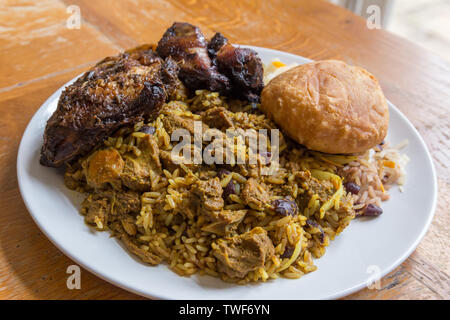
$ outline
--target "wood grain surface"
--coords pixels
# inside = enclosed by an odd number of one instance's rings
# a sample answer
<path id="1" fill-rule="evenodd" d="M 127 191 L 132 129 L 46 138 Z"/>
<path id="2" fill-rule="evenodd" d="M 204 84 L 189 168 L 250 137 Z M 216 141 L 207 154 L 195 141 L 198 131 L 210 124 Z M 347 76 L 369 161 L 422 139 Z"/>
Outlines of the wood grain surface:
<path id="1" fill-rule="evenodd" d="M 21 137 L 28 122 L 36 110 L 56 89 L 103 57 L 144 42 L 156 42 L 174 20 L 190 22 L 199 26 L 208 36 L 218 30 L 233 42 L 266 47 L 286 51 L 313 59 L 337 58 L 366 68 L 378 78 L 386 95 L 412 122 L 422 135 L 433 156 L 438 175 L 439 199 L 435 217 L 429 230 L 415 252 L 400 266 L 383 279 L 379 289 L 365 289 L 346 298 L 349 299 L 450 299 L 450 217 L 449 213 L 450 201 L 450 65 L 424 49 L 382 30 L 369 30 L 364 20 L 343 9 L 322 1 L 281 0 L 277 1 L 237 0 L 220 0 L 210 1 L 184 0 L 63 0 L 5 0 L 0 2 L 0 237 L 0 299 L 139 299 L 139 297 L 116 287 L 83 270 L 81 290 L 69 290 L 66 285 L 68 266 L 74 263 L 53 246 L 34 224 L 21 199 L 16 178 L 16 156 Z M 69 5 L 77 5 L 81 10 L 81 29 L 68 29 L 65 24 L 70 15 L 66 10 Z"/>

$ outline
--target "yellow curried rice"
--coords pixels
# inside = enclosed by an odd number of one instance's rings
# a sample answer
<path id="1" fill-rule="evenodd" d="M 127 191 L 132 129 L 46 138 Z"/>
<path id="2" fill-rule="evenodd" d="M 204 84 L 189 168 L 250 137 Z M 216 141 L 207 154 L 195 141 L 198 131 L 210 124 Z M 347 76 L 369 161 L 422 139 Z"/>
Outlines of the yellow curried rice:
<path id="1" fill-rule="evenodd" d="M 171 141 L 167 118 L 174 115 L 184 119 L 203 120 L 203 111 L 212 106 L 225 108 L 227 116 L 232 120 L 234 129 L 266 129 L 277 128 L 254 106 L 226 99 L 213 92 L 198 90 L 193 98 L 180 97 L 166 104 L 159 115 L 149 123 L 137 123 L 134 127 L 121 129 L 90 154 L 67 168 L 65 179 L 68 188 L 85 192 L 87 196 L 82 208 L 87 223 L 95 225 L 100 230 L 108 229 L 123 241 L 128 250 L 151 265 L 166 263 L 171 270 L 184 277 L 197 273 L 218 277 L 224 280 L 244 284 L 249 282 L 274 280 L 280 277 L 296 279 L 317 269 L 312 258 L 320 258 L 331 240 L 344 230 L 359 211 L 369 203 L 378 205 L 389 197 L 387 189 L 405 175 L 400 161 L 407 162 L 398 153 L 386 147 L 373 150 L 364 154 L 351 156 L 327 155 L 307 150 L 281 135 L 280 140 L 280 166 L 276 175 L 262 176 L 259 169 L 268 165 L 260 161 L 256 165 L 242 164 L 227 165 L 227 173 L 220 177 L 219 166 L 203 164 L 168 164 L 163 161 L 162 153 L 171 151 L 177 144 Z M 219 239 L 241 235 L 258 227 L 264 229 L 274 246 L 274 254 L 262 265 L 250 271 L 242 278 L 231 277 L 218 268 L 218 259 L 213 253 L 218 247 Z M 199 181 L 205 181 L 219 176 L 219 184 L 223 189 L 234 183 L 234 192 L 227 199 L 223 207 L 224 212 L 242 215 L 242 219 L 226 236 L 206 231 L 207 219 L 196 211 L 190 202 L 194 185 Z M 102 188 L 93 189 L 88 180 L 89 159 L 94 153 L 107 148 L 115 149 L 125 161 L 125 165 L 133 164 L 135 169 L 144 170 L 137 162 L 146 157 L 148 163 L 161 162 L 161 171 L 156 165 L 145 173 L 146 181 L 143 189 L 129 187 L 139 184 L 137 179 L 131 179 L 126 187 L 123 179 L 116 185 L 107 182 Z M 244 187 L 256 178 L 269 198 L 263 203 L 244 201 Z M 273 202 L 288 197 L 296 201 L 299 208 L 298 214 L 282 216 L 276 213 Z M 148 153 L 147 134 L 141 129 L 146 126 L 155 128 L 152 138 L 159 153 L 158 159 L 151 158 L 155 153 Z M 361 187 L 358 196 L 347 192 L 342 184 L 350 181 Z M 124 214 L 121 208 L 125 205 L 132 213 Z M 312 187 L 314 183 L 320 186 L 319 192 Z M 305 175 L 311 180 L 301 180 Z M 122 200 L 126 196 L 131 199 Z"/>

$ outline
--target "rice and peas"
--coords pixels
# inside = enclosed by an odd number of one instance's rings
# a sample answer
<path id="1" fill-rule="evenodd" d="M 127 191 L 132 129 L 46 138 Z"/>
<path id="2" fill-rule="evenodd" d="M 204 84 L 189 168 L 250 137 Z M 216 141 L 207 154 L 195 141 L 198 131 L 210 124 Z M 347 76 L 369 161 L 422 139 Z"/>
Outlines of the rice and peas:
<path id="1" fill-rule="evenodd" d="M 280 134 L 279 143 L 279 168 L 273 175 L 261 175 L 261 168 L 270 166 L 270 151 L 265 162 L 262 156 L 256 165 L 236 164 L 221 166 L 213 164 L 188 165 L 171 163 L 166 156 L 177 144 L 171 140 L 171 117 L 185 121 L 207 121 L 209 109 L 219 108 L 235 129 L 277 129 L 276 125 L 265 117 L 254 105 L 228 99 L 204 90 L 198 90 L 193 98 L 189 98 L 182 92 L 178 92 L 152 123 L 136 123 L 133 128 L 122 128 L 95 150 L 72 166 L 68 166 L 65 177 L 67 187 L 88 194 L 81 208 L 87 222 L 100 230 L 109 230 L 125 244 L 129 251 L 151 265 L 166 263 L 170 269 L 183 277 L 197 273 L 220 277 L 224 280 L 242 284 L 282 277 L 294 279 L 317 269 L 312 259 L 322 257 L 330 241 L 343 231 L 355 217 L 360 215 L 375 216 L 382 213 L 381 202 L 389 199 L 388 190 L 393 184 L 404 184 L 404 167 L 409 159 L 398 152 L 403 145 L 390 149 L 387 142 L 359 155 L 331 155 L 308 150 Z M 238 275 L 223 268 L 223 246 L 229 244 L 236 246 L 259 244 L 250 237 L 258 237 L 268 243 L 265 251 L 262 247 L 248 256 L 258 262 Z M 102 188 L 93 188 L 89 167 L 102 149 L 120 159 L 121 171 L 118 182 L 102 184 Z M 239 217 L 225 227 L 217 222 L 210 223 L 202 201 L 217 201 L 209 188 L 216 186 L 223 199 L 219 214 L 226 212 L 228 217 Z M 295 65 L 287 66 L 276 59 L 265 68 L 264 82 Z M 253 186 L 258 192 L 251 193 Z"/>

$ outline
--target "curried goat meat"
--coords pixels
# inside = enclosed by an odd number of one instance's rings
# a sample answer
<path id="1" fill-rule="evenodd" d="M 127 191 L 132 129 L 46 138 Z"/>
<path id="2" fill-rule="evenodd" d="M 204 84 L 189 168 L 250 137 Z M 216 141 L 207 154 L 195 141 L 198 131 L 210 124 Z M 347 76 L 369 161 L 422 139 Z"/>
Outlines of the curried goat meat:
<path id="1" fill-rule="evenodd" d="M 202 115 L 202 121 L 210 127 L 220 129 L 218 130 L 227 131 L 225 130 L 234 126 L 232 118 L 228 115 L 227 110 L 223 107 L 214 107 L 202 112 L 201 117 Z"/>
<path id="2" fill-rule="evenodd" d="M 251 230 L 243 234 L 231 237 L 219 239 L 213 246 L 213 255 L 217 258 L 218 266 L 218 270 L 233 278 L 243 278 L 250 272 L 264 266 L 266 261 L 270 259 L 274 255 L 275 251 L 273 244 L 266 231 L 260 227 L 256 227 Z"/>
<path id="3" fill-rule="evenodd" d="M 218 177 L 207 180 L 198 180 L 191 190 L 193 203 L 196 208 L 197 214 L 201 215 L 205 220 L 206 224 L 202 228 L 202 230 L 220 235 L 224 235 L 234 230 L 244 218 L 248 210 L 224 210 L 224 200 L 222 197 L 223 190 Z"/>
<path id="4" fill-rule="evenodd" d="M 44 134 L 44 143 L 41 150 L 40 164 L 47 166 L 57 167 L 78 157 L 90 151 L 93 147 L 122 126 L 132 124 L 147 118 L 156 113 L 170 95 L 179 82 L 177 77 L 178 65 L 170 58 L 163 60 L 154 53 L 149 46 L 142 46 L 114 57 L 105 58 L 62 92 L 57 108 L 48 121 Z"/>
<path id="5" fill-rule="evenodd" d="M 159 156 L 159 149 L 156 140 L 153 136 L 147 135 L 139 142 L 138 147 L 141 152 L 139 156 L 132 154 L 128 154 L 124 156 L 124 168 L 121 177 L 122 183 L 127 187 L 132 190 L 145 192 L 151 190 L 151 170 L 157 173 L 162 173 L 162 167 Z"/>
<path id="6" fill-rule="evenodd" d="M 196 182 L 191 191 L 194 198 L 194 202 L 196 206 L 199 213 L 205 215 L 208 220 L 213 220 L 220 212 L 224 206 L 224 201 L 222 197 L 223 190 L 218 177 L 212 179 L 206 180 L 200 180 Z"/>
<path id="7" fill-rule="evenodd" d="M 234 231 L 244 218 L 248 210 L 222 210 L 216 214 L 216 216 L 210 218 L 210 220 L 214 221 L 202 227 L 202 231 L 210 232 L 222 236 L 230 232 Z"/>
<path id="8" fill-rule="evenodd" d="M 253 209 L 258 210 L 264 210 L 269 203 L 270 198 L 266 187 L 258 182 L 255 178 L 249 178 L 246 182 L 242 191 L 241 196 L 245 203 Z"/>
<path id="9" fill-rule="evenodd" d="M 131 191 L 121 193 L 110 189 L 88 196 L 83 202 L 81 211 L 85 218 L 86 223 L 91 224 L 97 224 L 97 222 L 101 222 L 105 227 L 108 222 L 115 221 L 119 215 L 123 216 L 131 214 L 135 214 L 140 211 L 141 205 L 140 197 L 138 193 Z"/>

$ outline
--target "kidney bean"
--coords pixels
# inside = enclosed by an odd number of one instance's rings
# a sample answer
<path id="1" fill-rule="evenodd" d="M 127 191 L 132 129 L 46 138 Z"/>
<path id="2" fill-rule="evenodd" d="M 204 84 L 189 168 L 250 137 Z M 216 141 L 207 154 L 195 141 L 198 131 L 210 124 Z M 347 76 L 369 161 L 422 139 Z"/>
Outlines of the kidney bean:
<path id="1" fill-rule="evenodd" d="M 283 216 L 287 216 L 289 215 L 293 216 L 297 215 L 298 211 L 298 207 L 295 201 L 287 199 L 277 199 L 272 202 L 273 207 L 275 212 Z"/>
<path id="2" fill-rule="evenodd" d="M 353 194 L 358 194 L 360 190 L 360 187 L 356 184 L 352 182 L 348 182 L 343 184 L 347 192 L 349 192 Z"/>
<path id="3" fill-rule="evenodd" d="M 261 152 L 260 154 L 264 160 L 264 164 L 267 165 L 269 165 L 271 163 L 271 159 L 272 155 L 271 152 L 267 151 L 268 152 Z"/>
<path id="4" fill-rule="evenodd" d="M 318 223 L 313 220 L 309 219 L 307 219 L 306 222 L 307 225 L 312 228 L 316 228 L 320 230 L 319 240 L 322 245 L 324 242 L 325 236 L 324 232 L 322 228 Z"/>
<path id="5" fill-rule="evenodd" d="M 152 135 L 155 133 L 156 129 L 155 127 L 151 126 L 144 125 L 139 131 L 140 132 L 141 132 Z"/>
<path id="6" fill-rule="evenodd" d="M 229 180 L 231 181 L 223 188 L 223 198 L 225 198 L 226 199 L 229 195 L 234 194 L 236 194 L 236 186 L 234 181 L 233 180 Z"/>
<path id="7" fill-rule="evenodd" d="M 286 246 L 284 251 L 282 255 L 280 257 L 284 259 L 285 258 L 290 258 L 292 255 L 295 249 L 294 247 L 290 246 Z"/>
<path id="8" fill-rule="evenodd" d="M 382 208 L 381 208 L 377 206 L 372 204 L 368 204 L 365 209 L 363 215 L 364 216 L 378 216 L 382 214 L 383 212 Z"/>

